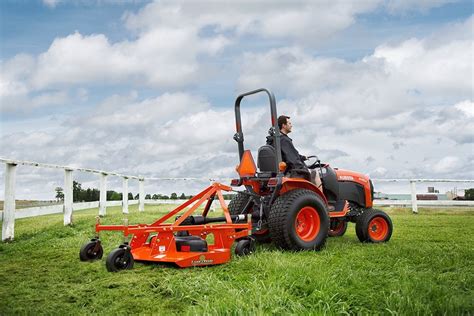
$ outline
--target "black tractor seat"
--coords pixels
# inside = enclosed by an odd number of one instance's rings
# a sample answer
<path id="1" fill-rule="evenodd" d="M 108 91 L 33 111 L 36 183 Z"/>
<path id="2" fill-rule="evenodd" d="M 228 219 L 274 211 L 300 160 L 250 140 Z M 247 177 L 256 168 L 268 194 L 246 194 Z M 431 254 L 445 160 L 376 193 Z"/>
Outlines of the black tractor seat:
<path id="1" fill-rule="evenodd" d="M 273 146 L 269 145 L 263 145 L 263 146 L 259 148 L 258 152 L 257 165 L 261 174 L 265 175 L 269 175 L 270 177 L 275 176 L 278 172 L 278 170 L 275 162 L 276 160 L 276 154 L 275 149 Z"/>
<path id="2" fill-rule="evenodd" d="M 259 174 L 258 172 L 257 177 L 262 178 L 268 178 L 277 176 L 278 170 L 275 162 L 276 160 L 276 155 L 275 148 L 272 146 L 267 144 L 260 147 L 258 151 L 257 165 L 259 169 Z M 311 182 L 311 175 L 308 169 L 292 169 L 286 171 L 285 175 L 291 178 L 302 178 L 307 180 Z"/>

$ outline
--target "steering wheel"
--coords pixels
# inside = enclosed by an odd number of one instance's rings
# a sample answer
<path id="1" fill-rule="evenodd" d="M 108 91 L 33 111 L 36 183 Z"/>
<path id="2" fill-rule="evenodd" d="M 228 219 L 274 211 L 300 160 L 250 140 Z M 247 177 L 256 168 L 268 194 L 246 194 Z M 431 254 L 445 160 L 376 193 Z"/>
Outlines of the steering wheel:
<path id="1" fill-rule="evenodd" d="M 307 160 L 305 162 L 306 167 L 309 169 L 314 169 L 320 166 L 321 164 L 320 160 L 319 159 L 316 155 L 306 156 Z M 314 157 L 314 161 L 312 161 L 313 159 Z M 311 161 L 311 162 L 308 161 L 312 160 Z"/>

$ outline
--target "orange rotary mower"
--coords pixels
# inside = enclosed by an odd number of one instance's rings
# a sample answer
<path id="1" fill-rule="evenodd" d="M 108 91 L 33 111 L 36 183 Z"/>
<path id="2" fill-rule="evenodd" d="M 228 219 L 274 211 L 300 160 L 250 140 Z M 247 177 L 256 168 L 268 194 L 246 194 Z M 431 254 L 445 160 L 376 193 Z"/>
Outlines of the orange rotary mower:
<path id="1" fill-rule="evenodd" d="M 107 270 L 112 272 L 132 268 L 135 260 L 169 263 L 173 263 L 181 267 L 209 265 L 227 263 L 231 257 L 231 248 L 234 242 L 238 241 L 234 252 L 238 255 L 246 255 L 254 250 L 254 241 L 250 236 L 252 229 L 252 224 L 248 215 L 230 215 L 223 198 L 222 191 L 232 191 L 231 187 L 218 183 L 213 184 L 192 198 L 160 218 L 152 224 L 125 225 L 101 225 L 98 217 L 96 225 L 96 238 L 83 245 L 80 251 L 80 258 L 83 262 L 102 258 L 103 251 L 99 237 L 100 231 L 123 231 L 125 242 L 107 256 L 106 263 Z M 213 200 L 217 197 L 224 212 L 224 217 L 207 217 Z M 202 215 L 191 215 L 206 201 Z M 176 217 L 174 223 L 164 223 L 168 220 L 185 210 L 184 215 Z M 209 245 L 206 239 L 211 233 L 214 238 L 213 244 Z M 130 235 L 134 236 L 129 240 Z"/>
<path id="2" fill-rule="evenodd" d="M 234 137 L 238 144 L 240 163 L 236 168 L 239 178 L 231 180 L 231 186 L 245 188 L 237 193 L 226 207 L 222 192 L 234 191 L 231 187 L 218 183 L 213 184 L 189 200 L 151 224 L 125 225 L 101 225 L 98 218 L 95 229 L 97 234 L 91 241 L 83 245 L 79 253 L 81 261 L 90 261 L 102 258 L 103 250 L 99 236 L 100 231 L 123 231 L 125 242 L 109 254 L 105 263 L 109 272 L 132 268 L 135 261 L 174 263 L 180 267 L 201 266 L 226 263 L 231 259 L 231 248 L 235 242 L 235 255 L 246 255 L 255 251 L 255 242 L 273 242 L 278 248 L 296 251 L 303 250 L 319 250 L 324 246 L 328 236 L 342 236 L 346 231 L 348 222 L 356 222 L 356 235 L 361 242 L 387 242 L 392 235 L 392 223 L 390 217 L 382 211 L 373 209 L 373 185 L 368 177 L 360 173 L 334 168 L 320 162 L 315 155 L 309 157 L 315 160 L 304 169 L 288 169 L 286 163 L 282 161 L 280 134 L 278 127 L 275 96 L 267 89 L 259 89 L 239 95 L 235 102 L 236 133 Z M 258 149 L 257 166 L 249 149 L 245 151 L 240 112 L 240 105 L 243 98 L 261 92 L 269 96 L 272 126 L 268 137 L 273 145 L 265 145 Z M 217 217 L 208 216 L 211 205 L 216 197 L 219 201 L 225 216 Z M 193 214 L 206 202 L 201 215 Z M 317 185 L 316 176 L 320 178 L 321 184 Z"/>

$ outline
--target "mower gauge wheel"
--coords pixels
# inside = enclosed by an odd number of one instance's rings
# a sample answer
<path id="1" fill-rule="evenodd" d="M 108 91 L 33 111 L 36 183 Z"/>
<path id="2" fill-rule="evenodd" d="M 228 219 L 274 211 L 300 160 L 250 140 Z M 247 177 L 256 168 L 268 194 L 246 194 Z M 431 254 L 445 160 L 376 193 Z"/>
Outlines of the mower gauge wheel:
<path id="1" fill-rule="evenodd" d="M 107 256 L 106 263 L 106 267 L 109 272 L 117 272 L 123 270 L 132 269 L 134 264 L 134 260 L 130 250 L 125 247 L 120 247 L 115 249 Z"/>
<path id="2" fill-rule="evenodd" d="M 91 261 L 101 259 L 103 255 L 103 249 L 99 240 L 91 240 L 82 246 L 80 250 L 79 255 L 81 261 Z"/>
<path id="3" fill-rule="evenodd" d="M 255 243 L 253 239 L 247 238 L 249 239 L 242 239 L 238 241 L 235 250 L 235 254 L 238 256 L 245 256 L 255 252 Z"/>

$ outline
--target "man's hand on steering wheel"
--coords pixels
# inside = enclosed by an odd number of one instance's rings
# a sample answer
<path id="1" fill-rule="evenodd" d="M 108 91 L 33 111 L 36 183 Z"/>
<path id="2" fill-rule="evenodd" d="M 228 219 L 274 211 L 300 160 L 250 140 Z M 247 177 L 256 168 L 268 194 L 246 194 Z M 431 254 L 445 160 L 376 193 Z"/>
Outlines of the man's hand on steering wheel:
<path id="1" fill-rule="evenodd" d="M 314 169 L 319 166 L 320 166 L 320 162 L 319 158 L 315 155 L 310 155 L 312 156 L 305 156 L 306 159 L 304 160 L 306 161 L 305 164 L 308 169 Z M 314 157 L 314 161 L 313 159 Z"/>

